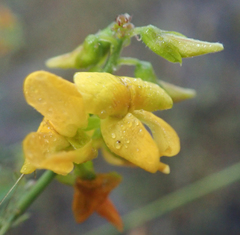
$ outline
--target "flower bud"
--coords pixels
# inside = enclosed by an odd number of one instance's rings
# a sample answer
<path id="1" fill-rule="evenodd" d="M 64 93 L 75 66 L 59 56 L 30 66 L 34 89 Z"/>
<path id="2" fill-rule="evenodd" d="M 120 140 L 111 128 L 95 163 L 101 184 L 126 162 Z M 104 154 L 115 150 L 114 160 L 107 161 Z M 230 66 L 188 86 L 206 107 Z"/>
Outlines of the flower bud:
<path id="1" fill-rule="evenodd" d="M 158 83 L 169 95 L 172 99 L 174 103 L 182 101 L 188 99 L 194 98 L 196 95 L 196 91 L 194 89 L 184 88 L 168 83 L 160 80 L 159 79 Z"/>
<path id="2" fill-rule="evenodd" d="M 84 43 L 79 46 L 74 50 L 72 52 L 51 58 L 47 60 L 46 64 L 48 67 L 57 68 L 87 68 L 91 66 L 97 65 L 106 55 L 110 48 L 110 43 L 106 42 L 100 40 L 98 35 L 88 35 L 85 40 Z"/>
<path id="3" fill-rule="evenodd" d="M 213 43 L 202 41 L 197 40 L 189 38 L 177 32 L 171 31 L 167 31 L 161 30 L 154 26 L 150 25 L 143 27 L 135 28 L 135 33 L 140 35 L 142 40 L 152 51 L 166 59 L 171 62 L 175 62 L 182 63 L 182 58 L 184 58 L 202 55 L 204 54 L 217 52 L 223 50 L 223 45 L 219 43 Z"/>

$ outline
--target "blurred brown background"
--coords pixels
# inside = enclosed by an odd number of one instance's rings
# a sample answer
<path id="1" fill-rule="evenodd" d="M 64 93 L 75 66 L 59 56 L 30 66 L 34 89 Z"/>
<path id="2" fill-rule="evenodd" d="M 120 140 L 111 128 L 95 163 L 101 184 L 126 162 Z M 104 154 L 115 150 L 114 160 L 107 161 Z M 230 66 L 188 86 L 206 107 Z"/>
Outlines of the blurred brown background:
<path id="1" fill-rule="evenodd" d="M 75 70 L 55 70 L 46 68 L 44 62 L 49 58 L 72 50 L 81 43 L 88 34 L 95 33 L 106 26 L 115 19 L 118 14 L 127 13 L 133 16 L 132 22 L 137 26 L 152 24 L 162 29 L 180 32 L 189 37 L 209 41 L 217 41 L 223 43 L 225 48 L 224 52 L 183 60 L 183 66 L 170 63 L 159 57 L 133 38 L 131 46 L 122 53 L 125 55 L 151 61 L 159 78 L 184 87 L 189 87 L 197 90 L 197 95 L 195 99 L 176 104 L 172 110 L 164 111 L 157 113 L 173 126 L 180 136 L 182 148 L 177 157 L 162 159 L 171 166 L 171 175 L 165 175 L 160 173 L 150 174 L 140 169 L 120 168 L 111 166 L 104 162 L 100 156 L 94 161 L 96 171 L 101 172 L 116 171 L 125 176 L 122 184 L 112 193 L 111 197 L 122 216 L 123 215 L 152 201 L 206 176 L 219 171 L 239 161 L 240 139 L 240 92 L 240 0 L 184 0 L 180 1 L 168 0 L 121 0 L 117 1 L 105 0 L 72 0 L 68 1 L 62 0 L 1 0 L 1 7 L 7 7 L 16 14 L 22 26 L 23 35 L 19 37 L 19 43 L 13 51 L 0 58 L 0 173 L 5 174 L 5 181 L 1 183 L 2 189 L 8 183 L 5 189 L 14 182 L 13 171 L 18 172 L 22 160 L 15 161 L 21 157 L 20 143 L 28 132 L 36 130 L 42 116 L 26 104 L 22 91 L 24 78 L 31 72 L 42 69 L 50 71 L 71 80 Z M 170 235 L 195 234 L 240 234 L 240 183 L 237 182 L 152 221 L 144 224 L 137 230 L 124 233 L 129 235 L 136 234 Z M 41 235 L 46 234 L 56 235 L 77 234 L 82 234 L 106 222 L 95 214 L 86 222 L 79 225 L 75 223 L 71 210 L 71 205 L 73 190 L 54 181 L 34 204 L 30 209 L 32 215 L 30 219 L 8 233 L 12 235 L 23 234 Z M 117 74 L 133 76 L 133 68 L 123 67 Z"/>

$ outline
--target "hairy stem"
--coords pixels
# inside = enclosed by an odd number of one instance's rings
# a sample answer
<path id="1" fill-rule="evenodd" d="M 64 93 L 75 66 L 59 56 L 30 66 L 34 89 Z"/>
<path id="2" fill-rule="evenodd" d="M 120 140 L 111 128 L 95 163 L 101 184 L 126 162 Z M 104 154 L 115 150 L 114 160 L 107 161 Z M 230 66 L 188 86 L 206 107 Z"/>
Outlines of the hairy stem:
<path id="1" fill-rule="evenodd" d="M 15 213 L 11 215 L 11 216 L 5 224 L 1 227 L 0 231 L 0 235 L 2 235 L 6 233 L 10 228 L 13 222 L 28 209 L 28 208 L 42 192 L 47 186 L 54 178 L 56 174 L 54 172 L 50 171 L 46 171 L 40 178 L 32 188 L 25 194 L 22 197 L 17 204 L 16 208 Z"/>
<path id="2" fill-rule="evenodd" d="M 111 48 L 111 53 L 107 62 L 103 69 L 103 72 L 113 73 L 117 68 L 118 64 L 118 60 L 119 60 L 123 45 L 124 40 L 119 39 L 117 45 L 112 45 Z"/>

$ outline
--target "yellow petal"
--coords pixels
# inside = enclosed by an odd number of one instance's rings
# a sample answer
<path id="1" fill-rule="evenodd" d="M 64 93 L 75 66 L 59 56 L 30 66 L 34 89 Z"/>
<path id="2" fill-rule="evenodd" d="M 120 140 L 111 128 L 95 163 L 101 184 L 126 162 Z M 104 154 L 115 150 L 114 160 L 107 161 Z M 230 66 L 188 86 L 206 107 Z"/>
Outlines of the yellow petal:
<path id="1" fill-rule="evenodd" d="M 20 171 L 22 174 L 29 174 L 35 171 L 36 169 L 36 167 L 35 167 L 30 163 L 28 159 L 25 159 L 24 163 Z"/>
<path id="2" fill-rule="evenodd" d="M 157 171 L 159 167 L 159 151 L 156 144 L 149 133 L 144 127 L 142 123 L 135 117 L 130 113 L 129 113 L 123 118 L 108 117 L 107 119 L 101 120 L 101 130 L 103 138 L 106 144 L 111 151 L 117 155 L 122 157 L 136 165 L 148 171 L 153 173 Z"/>
<path id="3" fill-rule="evenodd" d="M 91 160 L 97 156 L 97 152 L 92 146 L 90 140 L 90 142 L 83 146 L 82 148 L 74 150 L 67 151 L 63 151 L 50 155 L 52 156 L 46 159 L 46 160 L 42 162 L 42 168 L 50 169 L 55 172 L 59 174 L 65 175 L 69 173 L 73 168 L 73 162 L 77 164 L 83 163 L 88 161 Z"/>
<path id="4" fill-rule="evenodd" d="M 63 137 L 55 133 L 50 132 L 46 133 L 41 133 L 31 133 L 27 136 L 23 142 L 23 146 L 25 157 L 30 164 L 37 169 L 48 169 L 53 171 L 58 174 L 67 175 L 73 168 L 73 162 L 77 163 L 81 163 L 89 160 L 96 157 L 96 152 L 92 147 L 90 142 L 82 148 L 75 150 L 71 150 L 72 149 L 68 141 Z M 71 151 L 66 151 L 69 147 Z"/>
<path id="5" fill-rule="evenodd" d="M 159 86 L 153 83 L 144 81 L 141 79 L 132 78 L 128 77 L 119 77 L 123 82 L 130 90 L 131 94 L 131 100 L 130 111 L 136 110 L 143 109 L 147 111 L 154 111 L 158 110 L 169 109 L 173 106 L 173 102 L 171 98 L 164 89 L 163 89 Z"/>
<path id="6" fill-rule="evenodd" d="M 125 159 L 121 157 L 120 157 L 115 154 L 111 152 L 110 151 L 110 150 L 106 148 L 108 147 L 103 147 L 101 148 L 102 154 L 103 156 L 107 163 L 108 162 L 110 164 L 118 166 L 133 166 L 135 165 Z"/>
<path id="7" fill-rule="evenodd" d="M 160 156 L 173 156 L 177 154 L 180 150 L 180 143 L 179 138 L 177 134 L 173 128 L 170 125 L 160 118 L 149 112 L 142 110 L 137 110 L 132 113 L 136 116 L 136 117 L 148 126 L 151 130 L 155 141 L 158 147 L 160 154 Z"/>
<path id="8" fill-rule="evenodd" d="M 24 85 L 24 92 L 27 102 L 40 112 L 44 116 L 51 122 L 54 127 L 56 131 L 65 136 L 71 137 L 75 135 L 78 128 L 82 127 L 86 127 L 88 117 L 83 104 L 83 100 L 81 96 L 77 90 L 74 84 L 67 81 L 53 74 L 43 71 L 38 71 L 29 75 L 26 79 Z"/>
<path id="9" fill-rule="evenodd" d="M 129 107 L 131 99 L 129 90 L 121 81 L 118 77 L 108 73 L 84 72 L 80 72 L 75 74 L 74 81 L 86 104 L 87 112 L 93 114 L 97 115 L 101 118 L 105 118 L 110 115 L 125 115 Z"/>

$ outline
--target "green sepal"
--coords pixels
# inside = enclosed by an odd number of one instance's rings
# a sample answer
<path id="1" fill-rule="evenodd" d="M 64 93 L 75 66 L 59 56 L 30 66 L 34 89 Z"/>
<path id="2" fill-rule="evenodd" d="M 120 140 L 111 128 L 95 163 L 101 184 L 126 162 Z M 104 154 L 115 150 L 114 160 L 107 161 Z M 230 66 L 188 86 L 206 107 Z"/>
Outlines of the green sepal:
<path id="1" fill-rule="evenodd" d="M 80 129 L 78 129 L 77 133 L 74 137 L 68 138 L 67 139 L 71 145 L 74 149 L 78 149 L 82 147 L 91 140 L 91 137 L 86 134 L 84 130 Z"/>
<path id="2" fill-rule="evenodd" d="M 70 174 L 66 175 L 56 175 L 55 179 L 59 181 L 60 183 L 71 186 L 74 186 L 75 182 L 77 177 L 73 174 Z"/>
<path id="3" fill-rule="evenodd" d="M 81 179 L 88 180 L 94 180 L 92 179 L 96 178 L 96 174 L 95 174 L 92 161 L 90 161 L 80 164 L 75 164 L 74 171 L 74 175 L 81 178 Z"/>
<path id="4" fill-rule="evenodd" d="M 86 129 L 84 129 L 84 131 L 88 131 L 98 128 L 100 128 L 100 118 L 94 115 L 93 115 L 89 117 L 88 120 L 88 125 Z"/>
<path id="5" fill-rule="evenodd" d="M 104 41 L 100 39 L 100 35 L 97 34 L 95 35 L 92 34 L 87 36 L 83 43 L 74 50 L 72 52 L 51 58 L 45 62 L 48 67 L 55 68 L 86 68 L 90 67 L 95 66 L 106 58 L 106 56 L 110 49 L 110 43 L 106 41 Z"/>
<path id="6" fill-rule="evenodd" d="M 152 51 L 161 56 L 167 60 L 171 62 L 177 62 L 181 63 L 182 62 L 182 58 L 177 48 L 177 47 L 165 40 L 163 33 L 163 31 L 154 26 L 150 25 L 149 26 L 134 28 L 138 35 L 139 33 L 141 39 Z"/>
<path id="7" fill-rule="evenodd" d="M 138 61 L 138 63 L 136 63 L 134 74 L 136 78 L 140 78 L 145 81 L 155 83 L 157 83 L 157 78 L 155 74 L 154 70 L 150 62 L 144 61 Z"/>

